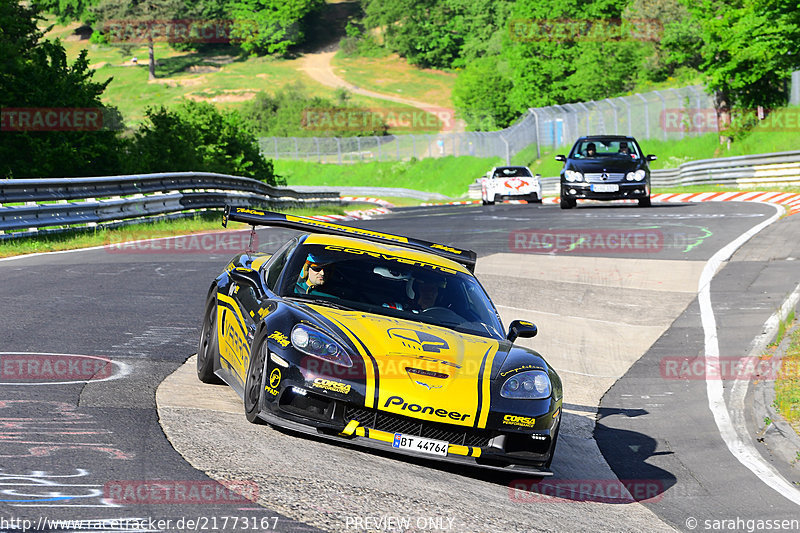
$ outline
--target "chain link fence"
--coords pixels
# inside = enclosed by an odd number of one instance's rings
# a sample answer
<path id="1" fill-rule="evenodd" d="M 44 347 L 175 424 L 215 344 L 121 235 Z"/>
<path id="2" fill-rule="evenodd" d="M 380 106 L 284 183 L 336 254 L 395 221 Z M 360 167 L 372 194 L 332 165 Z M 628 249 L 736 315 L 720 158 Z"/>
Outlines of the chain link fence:
<path id="1" fill-rule="evenodd" d="M 714 131 L 716 123 L 712 97 L 704 92 L 703 86 L 690 86 L 677 89 L 667 89 L 596 101 L 532 108 L 511 127 L 494 132 L 453 132 L 425 135 L 396 135 L 368 137 L 271 137 L 259 139 L 262 154 L 267 158 L 300 160 L 340 164 L 364 161 L 403 161 L 434 157 L 454 156 L 499 157 L 509 164 L 512 157 L 523 149 L 535 147 L 536 156 L 558 147 L 568 147 L 581 135 L 616 134 L 633 136 L 640 140 L 647 139 L 672 140 Z M 800 79 L 792 88 L 792 95 L 796 92 L 800 83 Z"/>

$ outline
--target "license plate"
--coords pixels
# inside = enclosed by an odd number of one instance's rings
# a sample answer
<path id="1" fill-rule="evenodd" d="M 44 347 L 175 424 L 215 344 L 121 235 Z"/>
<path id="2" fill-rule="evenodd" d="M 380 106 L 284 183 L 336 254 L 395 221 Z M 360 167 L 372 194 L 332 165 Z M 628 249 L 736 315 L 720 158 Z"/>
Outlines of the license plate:
<path id="1" fill-rule="evenodd" d="M 447 456 L 448 448 L 448 442 L 432 439 L 422 437 L 405 435 L 400 433 L 395 433 L 392 445 L 394 448 L 416 452 L 443 456 Z"/>
<path id="2" fill-rule="evenodd" d="M 592 192 L 618 192 L 620 187 L 616 184 L 592 184 Z"/>

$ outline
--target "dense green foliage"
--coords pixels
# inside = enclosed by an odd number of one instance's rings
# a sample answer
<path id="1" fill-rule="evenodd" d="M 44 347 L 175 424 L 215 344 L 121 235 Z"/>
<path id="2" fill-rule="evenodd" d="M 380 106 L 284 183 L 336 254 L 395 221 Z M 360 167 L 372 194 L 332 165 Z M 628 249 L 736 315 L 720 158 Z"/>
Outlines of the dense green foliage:
<path id="1" fill-rule="evenodd" d="M 305 38 L 305 25 L 307 16 L 321 8 L 325 0 L 231 0 L 231 13 L 235 22 L 232 37 L 242 40 L 241 47 L 252 54 L 285 54 L 291 46 L 301 43 Z"/>
<path id="2" fill-rule="evenodd" d="M 0 108 L 3 114 L 3 130 L 0 134 L 0 177 L 50 177 L 107 175 L 131 172 L 157 172 L 187 170 L 230 173 L 257 178 L 269 183 L 276 183 L 271 163 L 260 155 L 255 136 L 238 114 L 219 112 L 212 104 L 188 102 L 173 111 L 162 108 L 148 110 L 148 122 L 130 136 L 123 136 L 121 118 L 115 109 L 102 106 L 101 97 L 110 80 L 95 82 L 84 51 L 73 64 L 69 64 L 61 42 L 42 39 L 43 32 L 37 28 L 38 9 L 23 6 L 15 0 L 0 0 L 0 52 L 5 59 L 0 65 Z M 69 122 L 21 121 L 23 112 L 30 117 L 42 117 L 62 114 L 71 117 Z M 76 115 L 93 113 L 102 120 L 77 124 Z"/>
<path id="3" fill-rule="evenodd" d="M 255 178 L 275 185 L 272 162 L 264 160 L 259 153 L 259 148 L 255 137 L 238 113 L 234 112 L 221 113 L 211 103 L 186 101 L 175 110 L 168 110 L 164 107 L 147 109 L 147 122 L 135 133 L 129 149 L 128 158 L 130 172 L 208 171 Z"/>
<path id="4" fill-rule="evenodd" d="M 109 120 L 116 115 L 115 111 L 102 105 L 100 97 L 110 80 L 99 82 L 93 81 L 93 71 L 89 69 L 85 51 L 70 65 L 61 43 L 42 39 L 43 32 L 37 29 L 38 10 L 24 6 L 15 0 L 0 0 L 0 54 L 4 58 L 0 65 L 0 106 L 4 111 L 4 131 L 0 132 L 0 177 L 31 177 L 76 176 L 92 173 L 102 174 L 115 171 L 120 162 L 118 153 L 121 143 L 116 132 L 107 128 Z M 62 131 L 35 131 L 28 127 L 23 127 L 24 131 L 16 131 L 9 108 L 44 111 L 66 108 L 90 109 L 101 117 L 106 127 L 99 131 Z"/>
<path id="5" fill-rule="evenodd" d="M 253 128 L 260 136 L 281 137 L 333 137 L 386 135 L 388 128 L 381 116 L 350 104 L 348 93 L 343 90 L 338 92 L 336 100 L 308 96 L 302 85 L 295 84 L 279 90 L 274 96 L 263 92 L 258 94 L 254 100 L 246 105 L 243 113 Z"/>
<path id="6" fill-rule="evenodd" d="M 786 99 L 785 88 L 789 74 L 800 67 L 800 57 L 795 50 L 800 37 L 800 12 L 795 1 L 781 0 L 479 0 L 363 0 L 365 25 L 383 35 L 385 46 L 420 67 L 465 68 L 455 87 L 453 101 L 471 129 L 481 130 L 507 126 L 528 107 L 596 100 L 627 94 L 642 86 L 680 80 L 686 84 L 702 81 L 716 94 L 718 110 L 732 105 L 746 107 L 783 105 Z"/>

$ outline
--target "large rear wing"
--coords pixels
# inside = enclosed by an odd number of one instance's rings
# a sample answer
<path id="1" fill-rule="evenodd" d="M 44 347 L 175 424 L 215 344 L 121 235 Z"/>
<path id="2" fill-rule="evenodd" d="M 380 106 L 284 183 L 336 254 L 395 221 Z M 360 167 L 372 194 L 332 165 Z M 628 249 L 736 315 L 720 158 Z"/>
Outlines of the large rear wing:
<path id="1" fill-rule="evenodd" d="M 384 244 L 393 244 L 438 255 L 462 264 L 473 273 L 478 255 L 474 251 L 461 249 L 417 239 L 353 227 L 297 216 L 278 213 L 245 207 L 237 207 L 226 205 L 224 211 L 222 225 L 226 228 L 228 221 L 235 221 L 257 226 L 272 226 L 311 232 L 359 238 Z"/>

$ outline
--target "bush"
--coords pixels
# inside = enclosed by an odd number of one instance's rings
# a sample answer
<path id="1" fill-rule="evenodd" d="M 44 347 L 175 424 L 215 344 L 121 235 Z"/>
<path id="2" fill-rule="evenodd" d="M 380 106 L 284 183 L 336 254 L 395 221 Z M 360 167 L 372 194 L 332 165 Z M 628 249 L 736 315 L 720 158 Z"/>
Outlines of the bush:
<path id="1" fill-rule="evenodd" d="M 211 103 L 186 101 L 173 111 L 165 108 L 148 108 L 146 114 L 148 122 L 141 126 L 132 139 L 129 151 L 129 171 L 135 173 L 181 171 L 193 171 L 216 172 L 254 178 L 271 185 L 280 185 L 279 180 L 275 175 L 272 163 L 261 155 L 255 135 L 238 113 L 234 112 L 221 113 Z"/>

